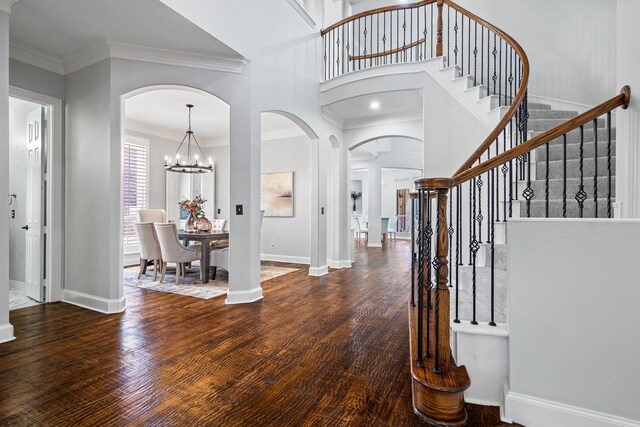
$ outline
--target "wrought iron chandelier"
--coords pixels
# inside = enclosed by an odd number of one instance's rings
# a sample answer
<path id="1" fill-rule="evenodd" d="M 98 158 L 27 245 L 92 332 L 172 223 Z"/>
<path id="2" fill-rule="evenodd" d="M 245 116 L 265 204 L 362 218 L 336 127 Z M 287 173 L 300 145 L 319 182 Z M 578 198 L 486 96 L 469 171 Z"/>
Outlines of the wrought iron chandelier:
<path id="1" fill-rule="evenodd" d="M 213 172 L 213 163 L 210 157 L 205 163 L 205 156 L 191 128 L 191 111 L 194 105 L 187 103 L 188 113 L 188 120 L 189 126 L 187 131 L 173 157 L 165 156 L 165 170 L 174 172 L 185 173 L 208 173 Z M 180 149 L 187 141 L 187 155 L 184 159 L 180 157 Z M 192 139 L 202 158 L 196 153 L 192 156 Z"/>

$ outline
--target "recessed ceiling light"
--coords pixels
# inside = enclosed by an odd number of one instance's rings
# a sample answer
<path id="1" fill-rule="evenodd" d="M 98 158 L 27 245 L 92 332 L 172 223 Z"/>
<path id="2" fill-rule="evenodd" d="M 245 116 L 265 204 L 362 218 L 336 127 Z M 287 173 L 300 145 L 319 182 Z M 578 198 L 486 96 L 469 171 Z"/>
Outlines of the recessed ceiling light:
<path id="1" fill-rule="evenodd" d="M 372 101 L 370 105 L 370 107 L 372 110 L 376 110 L 380 108 L 380 103 L 377 101 Z"/>

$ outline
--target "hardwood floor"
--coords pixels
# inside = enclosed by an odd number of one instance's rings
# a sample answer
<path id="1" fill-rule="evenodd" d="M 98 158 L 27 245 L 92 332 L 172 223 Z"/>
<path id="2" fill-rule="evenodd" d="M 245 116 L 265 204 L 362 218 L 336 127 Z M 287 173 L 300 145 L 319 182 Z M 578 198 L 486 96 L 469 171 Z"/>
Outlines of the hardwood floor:
<path id="1" fill-rule="evenodd" d="M 401 426 L 422 425 L 411 409 L 406 299 L 408 294 L 408 244 L 399 240 L 386 249 L 357 249 L 357 263 L 352 269 L 336 270 L 321 278 L 308 277 L 306 269 L 264 282 L 264 301 L 248 305 L 226 306 L 223 297 L 204 300 L 125 286 L 128 308 L 120 315 L 104 315 L 62 303 L 25 308 L 10 312 L 17 340 L 0 345 L 0 425 L 223 425 L 227 426 L 274 425 L 382 425 Z M 469 406 L 472 426 L 501 425 L 493 408 Z"/>

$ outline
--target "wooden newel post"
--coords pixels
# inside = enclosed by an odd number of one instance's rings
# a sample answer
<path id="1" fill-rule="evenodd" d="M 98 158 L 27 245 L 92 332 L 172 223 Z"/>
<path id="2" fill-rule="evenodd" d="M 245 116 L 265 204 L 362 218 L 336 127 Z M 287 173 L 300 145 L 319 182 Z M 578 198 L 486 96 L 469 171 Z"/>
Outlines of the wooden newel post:
<path id="1" fill-rule="evenodd" d="M 450 316 L 449 312 L 450 302 L 450 297 L 448 285 L 448 244 L 447 197 L 452 184 L 452 181 L 447 188 L 436 188 L 437 200 L 437 208 L 436 261 L 435 263 L 437 276 L 434 291 L 432 297 L 434 309 L 433 313 L 434 319 L 434 349 L 435 353 L 434 368 L 434 372 L 440 372 L 450 364 L 451 360 L 450 339 L 449 341 Z"/>
<path id="2" fill-rule="evenodd" d="M 437 0 L 437 35 L 436 52 L 436 56 L 439 57 L 443 55 L 443 8 L 444 0 Z"/>

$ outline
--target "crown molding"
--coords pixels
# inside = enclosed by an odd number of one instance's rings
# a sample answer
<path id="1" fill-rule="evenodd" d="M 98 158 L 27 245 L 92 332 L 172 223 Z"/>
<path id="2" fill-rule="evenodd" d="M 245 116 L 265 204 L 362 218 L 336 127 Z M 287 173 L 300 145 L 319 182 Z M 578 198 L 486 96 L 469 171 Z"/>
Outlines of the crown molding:
<path id="1" fill-rule="evenodd" d="M 40 68 L 50 71 L 57 74 L 64 75 L 64 66 L 61 59 L 35 48 L 21 44 L 12 41 L 10 44 L 10 58 Z"/>
<path id="2" fill-rule="evenodd" d="M 316 24 L 312 17 L 309 14 L 301 4 L 296 0 L 287 0 L 290 4 L 296 11 L 305 21 L 311 28 L 315 28 Z"/>
<path id="3" fill-rule="evenodd" d="M 19 0 L 0 0 L 0 11 L 9 14 L 11 13 L 11 9 L 12 5 L 16 3 Z"/>
<path id="4" fill-rule="evenodd" d="M 125 125 L 125 134 L 129 134 L 133 132 L 152 137 L 162 138 L 168 141 L 174 141 L 178 143 L 184 138 L 185 134 L 184 132 L 178 132 L 153 126 L 140 122 L 132 120 L 126 120 Z M 198 142 L 201 147 L 209 148 L 215 146 L 217 140 L 203 139 L 199 139 Z"/>
<path id="5" fill-rule="evenodd" d="M 63 59 L 65 74 L 71 73 L 108 58 L 114 58 L 193 68 L 214 71 L 237 73 L 242 73 L 245 65 L 249 62 L 244 58 L 239 56 L 219 55 L 208 55 L 154 46 L 137 44 L 117 39 L 102 38 L 68 55 Z"/>

